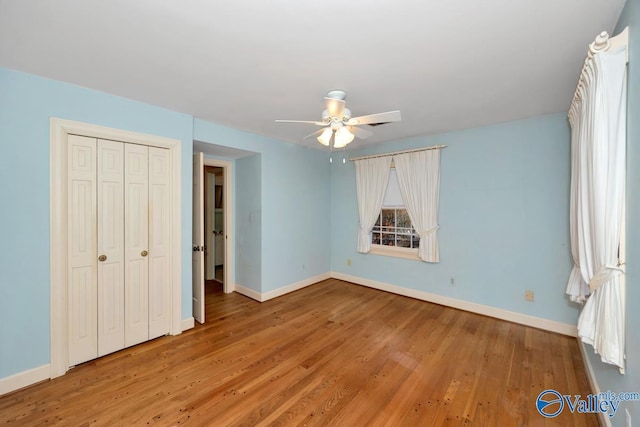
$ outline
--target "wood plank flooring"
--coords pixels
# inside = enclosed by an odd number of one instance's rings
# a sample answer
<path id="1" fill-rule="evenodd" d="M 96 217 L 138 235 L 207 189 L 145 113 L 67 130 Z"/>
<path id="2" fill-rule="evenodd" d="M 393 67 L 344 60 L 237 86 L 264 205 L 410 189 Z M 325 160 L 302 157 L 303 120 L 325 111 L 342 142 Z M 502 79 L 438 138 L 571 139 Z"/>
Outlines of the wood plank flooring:
<path id="1" fill-rule="evenodd" d="M 552 419 L 544 419 L 535 409 L 536 396 L 547 388 L 584 396 L 590 392 L 575 339 L 331 279 L 261 304 L 235 293 L 224 295 L 220 289 L 207 289 L 206 323 L 175 337 L 164 337 L 78 366 L 61 377 L 0 397 L 0 424 L 27 426 L 55 425 L 66 426 L 104 425 L 283 426 L 312 425 L 329 426 L 598 426 L 597 416 L 564 412 Z"/>

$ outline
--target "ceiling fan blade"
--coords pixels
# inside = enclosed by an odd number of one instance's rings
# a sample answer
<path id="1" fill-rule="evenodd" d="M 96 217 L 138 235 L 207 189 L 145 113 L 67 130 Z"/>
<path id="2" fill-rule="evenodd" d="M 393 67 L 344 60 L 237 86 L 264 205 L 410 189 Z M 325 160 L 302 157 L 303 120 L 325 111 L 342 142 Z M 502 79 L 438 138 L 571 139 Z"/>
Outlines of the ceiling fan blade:
<path id="1" fill-rule="evenodd" d="M 379 123 L 395 122 L 401 120 L 401 114 L 399 110 L 396 110 L 387 112 L 374 114 L 352 118 L 348 120 L 347 125 L 357 125 Z"/>
<path id="2" fill-rule="evenodd" d="M 326 123 L 317 121 L 313 121 L 293 120 L 275 120 L 275 122 L 280 123 L 303 123 L 312 124 L 320 126 L 325 126 L 328 124 Z"/>
<path id="3" fill-rule="evenodd" d="M 319 130 L 318 130 L 310 134 L 305 136 L 303 139 L 306 139 L 320 134 L 326 129 L 324 128 Z"/>
<path id="4" fill-rule="evenodd" d="M 341 118 L 344 112 L 345 106 L 345 101 L 341 99 L 337 99 L 333 98 L 325 97 L 326 107 L 330 117 L 337 117 Z"/>
<path id="5" fill-rule="evenodd" d="M 351 126 L 350 128 L 349 126 L 350 131 L 358 138 L 361 139 L 365 139 L 373 135 L 373 132 L 370 131 L 365 129 L 359 128 L 355 126 Z"/>

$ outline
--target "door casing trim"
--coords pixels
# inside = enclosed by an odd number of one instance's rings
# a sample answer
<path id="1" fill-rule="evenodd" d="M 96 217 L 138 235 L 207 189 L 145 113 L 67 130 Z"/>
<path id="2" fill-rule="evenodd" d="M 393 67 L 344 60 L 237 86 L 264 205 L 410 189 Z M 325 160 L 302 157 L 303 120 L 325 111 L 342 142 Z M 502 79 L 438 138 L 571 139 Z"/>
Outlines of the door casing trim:
<path id="1" fill-rule="evenodd" d="M 67 267 L 68 263 L 67 250 L 67 161 L 68 135 L 73 134 L 95 138 L 113 140 L 168 149 L 170 154 L 170 246 L 171 259 L 169 272 L 171 286 L 170 299 L 171 311 L 170 334 L 175 335 L 182 333 L 181 308 L 181 264 L 182 260 L 181 249 L 182 198 L 181 194 L 182 172 L 182 144 L 179 140 L 51 117 L 50 123 L 50 311 L 50 379 L 66 374 L 69 368 L 68 355 Z"/>

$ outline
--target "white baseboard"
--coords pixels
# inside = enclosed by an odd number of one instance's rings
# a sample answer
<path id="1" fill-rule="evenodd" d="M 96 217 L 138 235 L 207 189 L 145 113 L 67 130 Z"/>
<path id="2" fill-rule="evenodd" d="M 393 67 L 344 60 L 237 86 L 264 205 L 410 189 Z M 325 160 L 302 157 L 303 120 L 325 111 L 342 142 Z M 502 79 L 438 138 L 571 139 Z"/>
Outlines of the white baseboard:
<path id="1" fill-rule="evenodd" d="M 0 379 L 0 396 L 11 392 L 50 378 L 50 363 L 42 366 L 25 371 Z"/>
<path id="2" fill-rule="evenodd" d="M 599 394 L 601 391 L 588 356 L 586 353 L 585 345 L 579 337 L 577 337 L 577 341 L 580 351 L 583 362 L 584 368 L 587 376 L 591 391 L 591 394 Z M 605 413 L 599 411 L 598 416 L 599 414 L 600 425 L 606 427 L 612 427 L 611 420 Z M 570 393 L 573 391 L 567 391 Z"/>
<path id="3" fill-rule="evenodd" d="M 287 294 L 322 281 L 331 278 L 331 272 L 327 272 L 316 276 L 305 279 L 286 286 L 282 287 L 276 289 L 262 294 L 262 302 Z"/>
<path id="4" fill-rule="evenodd" d="M 181 325 L 182 331 L 186 331 L 186 330 L 194 328 L 195 324 L 193 316 L 188 318 L 184 319 L 181 321 Z"/>
<path id="5" fill-rule="evenodd" d="M 338 272 L 332 272 L 331 277 L 364 286 L 442 305 L 508 321 L 570 336 L 577 337 L 577 329 L 575 325 L 554 321 L 524 314 L 444 296 L 376 281 L 369 279 L 353 276 Z"/>
<path id="6" fill-rule="evenodd" d="M 0 379 L 0 396 L 50 378 L 51 371 L 50 364 L 47 364 L 42 366 L 18 373 L 5 378 Z M 194 317 L 190 317 L 181 321 L 182 331 L 190 329 L 194 327 Z"/>
<path id="7" fill-rule="evenodd" d="M 238 284 L 234 284 L 234 291 L 257 301 L 260 302 L 262 301 L 262 294 L 259 292 L 249 288 L 243 286 Z"/>
<path id="8" fill-rule="evenodd" d="M 233 285 L 234 291 L 260 302 L 266 301 L 295 291 L 329 278 L 333 278 L 392 293 L 459 309 L 537 328 L 575 337 L 577 336 L 577 328 L 572 325 L 475 303 L 385 283 L 337 272 L 326 272 L 265 293 L 261 293 L 237 284 Z M 0 396 L 50 378 L 50 364 L 38 367 L 0 379 Z M 586 354 L 583 343 L 578 339 L 579 348 L 581 352 L 590 386 L 594 394 L 599 393 L 600 389 Z M 190 317 L 182 320 L 182 331 L 194 328 L 194 318 Z M 612 426 L 610 420 L 602 414 L 601 423 L 608 427 Z"/>
<path id="9" fill-rule="evenodd" d="M 308 278 L 264 293 L 261 293 L 237 284 L 234 285 L 235 291 L 241 294 L 260 302 L 264 302 L 271 299 L 276 298 L 295 291 L 314 284 L 332 277 L 330 271 L 319 275 Z"/>
<path id="10" fill-rule="evenodd" d="M 451 307 L 532 327 L 574 337 L 577 337 L 577 327 L 573 325 L 537 317 L 502 309 L 417 290 L 403 287 L 337 272 L 326 272 L 274 290 L 262 293 L 237 284 L 234 285 L 235 291 L 259 302 L 263 302 L 292 292 L 330 278 L 334 278 L 392 293 Z"/>

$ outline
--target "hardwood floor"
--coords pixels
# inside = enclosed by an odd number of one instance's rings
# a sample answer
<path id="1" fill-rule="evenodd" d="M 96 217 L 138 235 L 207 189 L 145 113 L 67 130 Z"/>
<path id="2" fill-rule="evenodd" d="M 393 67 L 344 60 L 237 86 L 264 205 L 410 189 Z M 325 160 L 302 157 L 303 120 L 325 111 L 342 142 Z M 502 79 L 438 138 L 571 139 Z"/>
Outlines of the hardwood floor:
<path id="1" fill-rule="evenodd" d="M 546 388 L 584 396 L 590 392 L 575 339 L 331 279 L 261 304 L 238 294 L 223 294 L 220 289 L 208 288 L 206 323 L 175 337 L 164 337 L 78 366 L 61 377 L 0 397 L 0 424 L 5 425 L 57 425 L 72 426 L 95 425 L 173 425 L 216 426 L 237 425 L 438 426 L 444 425 L 513 426 L 598 426 L 596 415 L 572 414 L 566 409 L 557 418 L 545 419 L 535 409 L 536 396 Z"/>

